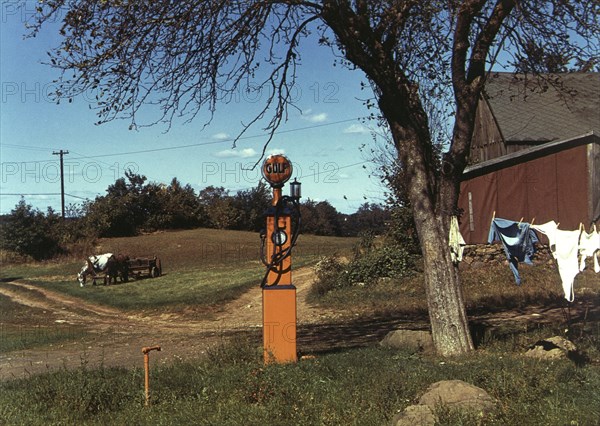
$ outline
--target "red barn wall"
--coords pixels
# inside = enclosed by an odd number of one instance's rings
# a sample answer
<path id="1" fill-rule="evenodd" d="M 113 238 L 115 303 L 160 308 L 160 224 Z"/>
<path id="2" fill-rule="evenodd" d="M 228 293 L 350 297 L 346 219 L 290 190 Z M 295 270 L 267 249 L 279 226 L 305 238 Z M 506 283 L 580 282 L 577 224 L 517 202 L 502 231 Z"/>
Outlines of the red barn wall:
<path id="1" fill-rule="evenodd" d="M 530 223 L 535 217 L 535 223 L 541 224 L 553 220 L 560 223 L 560 229 L 577 229 L 580 222 L 587 223 L 592 219 L 588 217 L 588 176 L 587 145 L 582 145 L 508 167 L 466 180 L 461 183 L 459 206 L 463 211 L 460 221 L 460 230 L 467 244 L 486 243 L 490 224 L 494 211 L 497 217 L 518 221 L 522 219 Z"/>

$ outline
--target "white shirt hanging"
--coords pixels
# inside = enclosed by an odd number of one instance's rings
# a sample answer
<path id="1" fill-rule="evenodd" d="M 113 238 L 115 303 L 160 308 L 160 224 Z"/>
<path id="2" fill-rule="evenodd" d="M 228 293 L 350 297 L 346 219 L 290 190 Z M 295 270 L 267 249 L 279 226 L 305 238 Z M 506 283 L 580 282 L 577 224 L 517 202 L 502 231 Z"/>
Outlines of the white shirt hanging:
<path id="1" fill-rule="evenodd" d="M 582 271 L 585 269 L 586 257 L 593 257 L 594 265 L 594 270 L 596 273 L 600 272 L 600 265 L 598 259 L 600 255 L 600 234 L 596 230 L 596 225 L 589 235 L 586 231 L 582 231 L 579 243 L 579 249 L 580 261 L 579 270 Z"/>
<path id="2" fill-rule="evenodd" d="M 458 220 L 456 216 L 452 216 L 450 222 L 449 239 L 449 243 L 451 255 L 452 262 L 456 263 L 462 261 L 465 242 L 460 232 L 459 227 Z"/>
<path id="3" fill-rule="evenodd" d="M 553 221 L 540 225 L 532 225 L 533 228 L 543 233 L 548 237 L 552 253 L 557 262 L 558 267 L 564 293 L 565 299 L 571 302 L 574 300 L 574 294 L 573 285 L 575 276 L 579 273 L 579 269 L 578 254 L 580 231 L 565 231 L 557 229 L 557 224 Z"/>

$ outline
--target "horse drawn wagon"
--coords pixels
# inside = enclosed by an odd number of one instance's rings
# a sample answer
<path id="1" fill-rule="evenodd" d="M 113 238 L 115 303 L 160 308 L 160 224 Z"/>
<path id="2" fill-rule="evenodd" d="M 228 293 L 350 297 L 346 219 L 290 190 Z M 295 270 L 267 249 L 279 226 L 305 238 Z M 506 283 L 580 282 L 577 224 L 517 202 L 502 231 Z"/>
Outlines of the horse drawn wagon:
<path id="1" fill-rule="evenodd" d="M 129 277 L 140 278 L 143 276 L 154 278 L 162 275 L 162 268 L 160 259 L 156 256 L 150 257 L 138 257 L 131 259 L 127 260 L 128 270 L 128 276 L 125 280 L 126 282 Z"/>
<path id="2" fill-rule="evenodd" d="M 121 282 L 127 282 L 130 277 L 138 279 L 144 276 L 153 278 L 162 275 L 162 268 L 160 259 L 156 256 L 130 258 L 126 255 L 114 255 L 111 253 L 107 253 L 100 255 L 94 255 L 87 258 L 86 263 L 77 275 L 81 287 L 85 285 L 87 276 L 91 276 L 93 285 L 96 285 L 96 280 L 101 279 L 105 285 L 117 282 L 117 277 L 121 278 Z"/>

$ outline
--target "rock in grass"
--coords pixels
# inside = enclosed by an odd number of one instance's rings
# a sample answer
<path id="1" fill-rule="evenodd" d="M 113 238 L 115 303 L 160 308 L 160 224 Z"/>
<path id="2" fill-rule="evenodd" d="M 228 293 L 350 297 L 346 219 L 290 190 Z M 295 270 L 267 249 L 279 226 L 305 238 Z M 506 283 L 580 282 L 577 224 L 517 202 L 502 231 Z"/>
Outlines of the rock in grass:
<path id="1" fill-rule="evenodd" d="M 405 411 L 396 415 L 392 421 L 392 426 L 434 426 L 436 422 L 436 417 L 431 409 L 425 405 L 413 405 L 406 408 Z"/>
<path id="2" fill-rule="evenodd" d="M 432 426 L 436 424 L 436 420 L 435 411 L 441 407 L 453 410 L 466 410 L 484 416 L 488 414 L 496 408 L 496 402 L 485 390 L 460 380 L 450 380 L 437 382 L 431 385 L 419 400 L 419 404 L 407 407 L 405 411 L 395 416 L 392 422 L 392 426 Z"/>
<path id="3" fill-rule="evenodd" d="M 535 343 L 525 354 L 525 356 L 543 359 L 553 359 L 568 358 L 572 354 L 577 353 L 577 347 L 569 340 L 559 336 L 555 336 L 550 338 L 541 340 Z"/>
<path id="4" fill-rule="evenodd" d="M 437 406 L 442 405 L 451 409 L 467 409 L 486 414 L 495 409 L 496 401 L 483 389 L 460 380 L 447 380 L 434 383 L 429 387 L 425 393 L 419 400 L 419 405 L 426 405 L 433 409 Z"/>
<path id="5" fill-rule="evenodd" d="M 394 330 L 388 333 L 381 342 L 381 346 L 392 349 L 407 349 L 422 352 L 434 353 L 435 351 L 431 334 L 429 331 L 415 330 Z"/>

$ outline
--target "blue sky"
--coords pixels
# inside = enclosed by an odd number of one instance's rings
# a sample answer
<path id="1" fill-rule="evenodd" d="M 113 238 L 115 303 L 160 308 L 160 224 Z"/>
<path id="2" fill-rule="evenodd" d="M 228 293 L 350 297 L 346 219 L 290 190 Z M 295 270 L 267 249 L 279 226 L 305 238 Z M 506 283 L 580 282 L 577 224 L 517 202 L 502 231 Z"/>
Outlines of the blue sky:
<path id="1" fill-rule="evenodd" d="M 54 194 L 50 195 L 24 195 L 27 202 L 44 211 L 48 205 L 60 212 L 59 157 L 52 152 L 63 149 L 70 152 L 64 156 L 66 204 L 105 194 L 105 189 L 129 168 L 153 181 L 168 184 L 174 176 L 185 184 L 190 183 L 197 191 L 209 185 L 223 186 L 233 192 L 254 187 L 260 178 L 258 170 L 247 170 L 258 160 L 267 137 L 260 126 L 253 126 L 232 150 L 232 140 L 262 105 L 263 95 L 242 93 L 230 103 L 220 105 L 210 125 L 203 128 L 209 112 L 201 113 L 191 124 L 176 120 L 168 133 L 165 126 L 158 125 L 131 131 L 127 120 L 118 120 L 98 126 L 94 124 L 98 119 L 85 98 L 77 98 L 71 103 L 64 101 L 57 105 L 49 98 L 57 72 L 43 63 L 48 49 L 58 44 L 57 25 L 49 26 L 34 39 L 24 39 L 25 23 L 34 10 L 35 2 L 3 2 L 1 19 L 0 78 L 2 87 L 0 109 L 0 152 L 2 166 L 0 188 L 0 213 L 8 213 L 20 199 L 19 194 Z M 370 114 L 361 100 L 370 94 L 360 90 L 361 72 L 334 67 L 332 53 L 309 38 L 304 46 L 296 94 L 297 104 L 301 110 L 290 109 L 288 118 L 268 147 L 268 152 L 284 152 L 295 166 L 294 176 L 303 183 L 303 197 L 331 202 L 340 212 L 352 213 L 364 202 L 382 202 L 384 191 L 376 178 L 368 177 L 374 166 L 358 148 L 372 143 L 372 135 L 358 118 Z M 156 111 L 148 111 L 148 122 Z"/>

